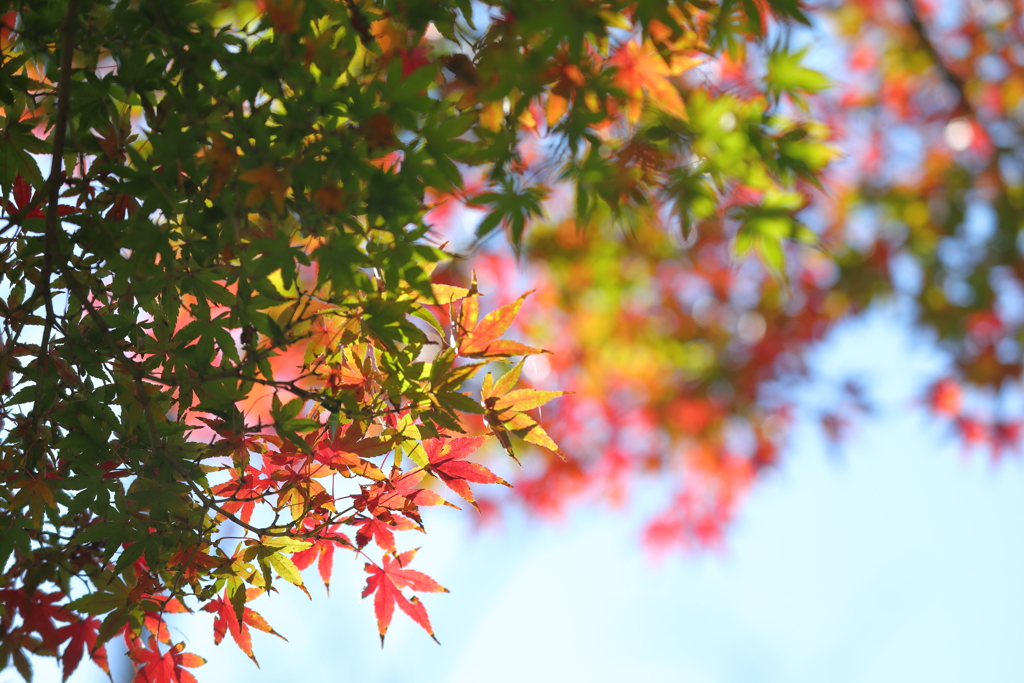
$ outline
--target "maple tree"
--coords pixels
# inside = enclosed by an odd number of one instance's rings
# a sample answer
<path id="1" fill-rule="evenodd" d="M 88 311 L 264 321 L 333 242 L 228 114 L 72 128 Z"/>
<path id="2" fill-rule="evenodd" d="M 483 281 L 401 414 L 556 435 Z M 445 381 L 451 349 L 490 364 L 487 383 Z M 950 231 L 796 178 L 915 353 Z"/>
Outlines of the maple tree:
<path id="1" fill-rule="evenodd" d="M 1019 376 L 1019 362 L 1003 350 L 1019 323 L 997 308 L 997 286 L 984 279 L 995 264 L 1017 267 L 1013 148 L 989 142 L 1002 123 L 1015 123 L 1021 94 L 1017 26 L 1005 18 L 978 17 L 955 27 L 972 45 L 961 66 L 945 61 L 930 35 L 924 6 L 864 1 L 812 8 L 854 43 L 850 64 L 882 85 L 822 98 L 829 81 L 787 36 L 812 11 L 794 0 L 625 1 L 311 0 L 115 2 L 7 2 L 0 27 L 3 218 L 0 498 L 0 657 L 31 678 L 30 655 L 61 657 L 65 679 L 86 655 L 107 671 L 106 642 L 123 638 L 139 681 L 188 681 L 203 660 L 171 639 L 166 615 L 212 614 L 214 643 L 230 637 L 255 663 L 252 629 L 278 635 L 249 603 L 287 583 L 307 593 L 302 573 L 314 564 L 326 586 L 338 552 L 361 556 L 382 643 L 396 607 L 434 636 L 421 594 L 446 590 L 415 568 L 408 535 L 424 529 L 421 508 L 468 503 L 487 516 L 496 508 L 488 484 L 508 485 L 534 511 L 553 512 L 594 489 L 617 500 L 628 483 L 656 471 L 679 485 L 645 535 L 655 546 L 715 545 L 753 483 L 778 461 L 788 408 L 765 393 L 836 322 L 897 290 L 888 264 L 899 253 L 912 255 L 926 273 L 919 318 L 957 345 L 963 378 L 990 387 Z M 917 176 L 882 174 L 884 143 L 854 163 L 835 163 L 860 110 L 879 117 L 878 135 L 897 123 L 941 137 Z M 978 292 L 955 306 L 942 288 L 951 272 L 941 241 L 961 229 L 966 205 L 983 200 L 998 208 L 1013 239 L 988 242 L 969 273 Z M 1001 452 L 1020 439 L 1020 424 L 1004 417 L 990 429 L 961 411 L 958 382 L 947 378 L 930 395 L 936 410 Z M 871 207 L 908 225 L 858 245 L 844 234 L 850 212 Z M 999 50 L 1009 51 L 999 104 L 971 66 Z M 480 461 L 501 452 L 530 464 L 508 482 Z M 481 213 L 472 239 L 459 238 L 466 210 Z M 929 105 L 935 83 L 954 87 L 947 105 Z M 529 284 L 517 273 L 517 259 L 533 268 Z"/>

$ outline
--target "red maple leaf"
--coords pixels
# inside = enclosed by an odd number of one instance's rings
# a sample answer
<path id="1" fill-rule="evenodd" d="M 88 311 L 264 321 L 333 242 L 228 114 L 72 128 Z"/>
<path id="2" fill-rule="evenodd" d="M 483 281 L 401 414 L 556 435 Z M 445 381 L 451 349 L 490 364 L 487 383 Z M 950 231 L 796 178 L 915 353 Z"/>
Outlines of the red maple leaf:
<path id="1" fill-rule="evenodd" d="M 260 479 L 262 472 L 251 466 L 247 466 L 245 474 L 232 470 L 232 475 L 236 478 L 212 488 L 211 492 L 220 499 L 228 500 L 218 500 L 219 506 L 228 513 L 235 514 L 241 512 L 240 519 L 246 523 L 250 521 L 257 502 L 264 499 L 266 491 L 271 482 L 269 479 Z"/>
<path id="2" fill-rule="evenodd" d="M 483 465 L 466 461 L 465 458 L 480 448 L 489 436 L 474 436 L 451 439 L 440 438 L 424 440 L 423 445 L 429 460 L 429 471 L 440 479 L 453 491 L 480 511 L 468 483 L 495 483 L 510 486 L 507 482 L 496 475 Z"/>
<path id="3" fill-rule="evenodd" d="M 58 639 L 68 641 L 62 656 L 63 672 L 63 680 L 66 681 L 79 665 L 84 652 L 88 651 L 93 662 L 109 675 L 110 671 L 105 646 L 96 647 L 97 633 L 101 624 L 100 620 L 94 617 L 89 617 L 64 626 L 58 630 Z"/>
<path id="4" fill-rule="evenodd" d="M 350 468 L 359 468 L 362 463 L 362 458 L 375 457 L 388 452 L 392 447 L 388 441 L 375 437 L 365 437 L 366 426 L 356 423 L 352 423 L 339 427 L 333 438 L 324 439 L 317 444 L 314 452 L 316 460 L 335 469 Z"/>
<path id="5" fill-rule="evenodd" d="M 136 648 L 129 651 L 129 657 L 139 665 L 133 683 L 198 683 L 196 679 L 185 667 L 192 668 L 206 664 L 204 659 L 191 653 L 183 652 L 184 642 L 178 644 L 171 648 L 165 653 L 161 653 L 158 641 L 151 636 L 148 640 L 148 647 Z"/>
<path id="6" fill-rule="evenodd" d="M 214 638 L 215 644 L 219 644 L 223 639 L 226 633 L 230 633 L 239 648 L 259 666 L 258 662 L 253 653 L 250 626 L 264 632 L 272 634 L 287 640 L 273 629 L 261 615 L 246 606 L 243 610 L 242 622 L 239 623 L 234 607 L 225 592 L 225 597 L 212 600 L 204 606 L 203 610 L 214 614 Z"/>
<path id="7" fill-rule="evenodd" d="M 421 67 L 430 64 L 429 51 L 428 47 L 421 45 L 409 50 L 401 48 L 397 50 L 401 58 L 403 78 L 408 76 Z"/>
<path id="8" fill-rule="evenodd" d="M 359 548 L 363 548 L 373 539 L 381 549 L 394 553 L 396 549 L 393 532 L 418 528 L 415 522 L 399 515 L 395 515 L 383 510 L 378 516 L 366 518 L 358 522 L 359 528 L 356 535 L 356 541 Z"/>
<path id="9" fill-rule="evenodd" d="M 397 555 L 385 555 L 383 561 L 383 567 L 367 562 L 364 568 L 370 575 L 367 580 L 367 584 L 362 594 L 364 598 L 375 593 L 374 604 L 382 644 L 391 621 L 396 603 L 411 618 L 425 630 L 437 642 L 424 607 L 415 596 L 407 600 L 400 590 L 404 588 L 419 592 L 449 592 L 428 576 L 420 572 L 403 568 L 412 561 L 417 550 L 413 550 Z"/>
<path id="10" fill-rule="evenodd" d="M 30 596 L 25 597 L 19 606 L 23 622 L 22 627 L 25 632 L 34 631 L 39 634 L 44 646 L 48 646 L 55 650 L 57 644 L 61 641 L 55 624 L 55 620 L 63 622 L 74 622 L 74 615 L 57 602 L 63 600 L 65 596 L 62 592 L 48 593 L 37 591 Z"/>
<path id="11" fill-rule="evenodd" d="M 457 507 L 449 503 L 436 493 L 416 486 L 427 473 L 423 470 L 413 470 L 392 481 L 384 481 L 369 487 L 363 487 L 363 492 L 354 499 L 353 503 L 356 509 L 369 511 L 375 517 L 380 515 L 382 509 L 401 511 L 414 519 L 418 518 L 418 506 L 426 506 L 447 505 L 451 507 Z"/>
<path id="12" fill-rule="evenodd" d="M 333 555 L 336 546 L 353 549 L 352 543 L 346 535 L 337 531 L 339 527 L 335 525 L 320 533 L 318 537 L 310 548 L 295 553 L 290 557 L 298 569 L 303 570 L 312 564 L 313 560 L 318 558 L 318 571 L 329 594 L 329 584 L 333 567 Z"/>
<path id="13" fill-rule="evenodd" d="M 960 415 L 956 417 L 955 426 L 960 435 L 963 440 L 965 448 L 970 448 L 977 445 L 986 443 L 990 439 L 989 426 L 978 420 L 966 415 Z"/>
<path id="14" fill-rule="evenodd" d="M 14 204 L 7 202 L 4 209 L 10 214 L 14 214 L 24 210 L 39 198 L 28 181 L 19 174 L 15 179 L 13 185 L 13 192 Z M 22 219 L 45 219 L 45 201 L 40 200 Z M 77 208 L 67 205 L 58 205 L 58 216 L 65 216 L 77 212 Z"/>

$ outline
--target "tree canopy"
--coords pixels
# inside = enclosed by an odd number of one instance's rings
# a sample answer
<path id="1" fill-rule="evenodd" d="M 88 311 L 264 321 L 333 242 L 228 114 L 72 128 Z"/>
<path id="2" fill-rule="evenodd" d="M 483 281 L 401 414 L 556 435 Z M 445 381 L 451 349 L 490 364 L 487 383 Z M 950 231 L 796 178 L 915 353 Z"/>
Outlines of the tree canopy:
<path id="1" fill-rule="evenodd" d="M 9 1 L 2 14 L 0 356 L 0 658 L 31 679 L 30 655 L 59 657 L 66 679 L 86 656 L 108 671 L 105 643 L 123 637 L 140 681 L 190 681 L 202 659 L 171 638 L 166 615 L 212 613 L 214 643 L 228 636 L 255 661 L 251 629 L 277 634 L 249 603 L 287 583 L 306 593 L 304 572 L 314 564 L 327 585 L 336 553 L 362 557 L 382 644 L 396 607 L 434 636 L 421 594 L 446 591 L 411 566 L 428 506 L 473 507 L 486 517 L 516 502 L 546 514 L 594 492 L 613 501 L 656 474 L 671 492 L 642 535 L 656 548 L 716 546 L 749 490 L 782 458 L 790 410 L 778 380 L 801 375 L 804 354 L 838 322 L 881 300 L 900 300 L 953 354 L 956 366 L 925 398 L 973 445 L 987 443 L 996 457 L 1020 445 L 1021 418 L 999 410 L 1020 376 L 1022 149 L 1024 37 L 1010 2 L 937 9 L 914 0 L 806 5 L 796 0 L 442 0 L 118 0 Z M 835 435 L 865 401 L 852 383 L 842 404 L 821 416 Z M 829 30 L 839 66 L 814 68 L 814 31 Z M 985 414 L 963 410 L 962 383 L 992 401 Z M 508 481 L 491 470 L 509 457 L 524 464 Z"/>

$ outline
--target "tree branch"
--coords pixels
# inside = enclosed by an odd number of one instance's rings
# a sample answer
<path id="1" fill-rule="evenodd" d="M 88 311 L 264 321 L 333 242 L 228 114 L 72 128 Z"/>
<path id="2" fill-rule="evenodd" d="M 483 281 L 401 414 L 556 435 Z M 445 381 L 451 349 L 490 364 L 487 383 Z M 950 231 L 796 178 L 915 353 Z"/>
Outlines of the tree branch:
<path id="1" fill-rule="evenodd" d="M 50 283 L 55 257 L 59 259 L 60 251 L 58 236 L 59 201 L 66 130 L 68 118 L 69 100 L 76 32 L 78 20 L 78 0 L 69 0 L 63 27 L 63 40 L 60 71 L 56 96 L 57 105 L 50 174 L 47 182 L 48 200 L 45 224 L 44 249 L 40 277 L 35 290 L 42 296 L 45 309 L 45 322 L 39 352 L 36 381 L 35 401 L 33 407 L 33 427 L 37 430 L 42 416 L 40 403 L 42 396 L 41 390 L 51 333 L 55 320 Z"/>
<path id="2" fill-rule="evenodd" d="M 964 80 L 951 70 L 937 50 L 914 4 L 914 0 L 901 0 L 906 12 L 906 19 L 922 46 L 926 51 L 945 82 L 955 89 L 958 99 L 958 108 L 966 115 L 976 118 L 978 113 L 967 96 Z"/>

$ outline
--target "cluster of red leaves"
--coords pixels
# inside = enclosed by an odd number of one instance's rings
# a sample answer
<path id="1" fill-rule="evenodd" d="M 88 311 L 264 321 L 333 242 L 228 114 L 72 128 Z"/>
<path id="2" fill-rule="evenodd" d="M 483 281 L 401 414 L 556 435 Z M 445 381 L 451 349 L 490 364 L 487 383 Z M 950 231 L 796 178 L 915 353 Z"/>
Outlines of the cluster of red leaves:
<path id="1" fill-rule="evenodd" d="M 387 412 L 376 426 L 358 422 L 311 430 L 296 443 L 261 431 L 236 434 L 222 421 L 203 418 L 214 434 L 213 445 L 236 459 L 258 454 L 262 465 L 224 468 L 228 480 L 211 487 L 219 508 L 248 525 L 259 509 L 288 510 L 297 521 L 291 534 L 300 541 L 290 559 L 275 554 L 269 561 L 283 578 L 301 587 L 301 579 L 282 567 L 294 567 L 296 572 L 316 563 L 324 585 L 329 587 L 335 552 L 342 550 L 365 556 L 368 577 L 364 597 L 372 596 L 382 642 L 392 618 L 395 604 L 433 636 L 426 609 L 416 596 L 407 598 L 401 591 L 444 592 L 442 587 L 422 573 L 407 568 L 416 551 L 398 553 L 395 532 L 424 529 L 420 509 L 426 506 L 454 506 L 432 489 L 432 481 L 440 482 L 471 505 L 477 505 L 470 483 L 509 485 L 484 465 L 467 459 L 489 441 L 487 433 L 463 436 L 451 432 L 420 441 L 421 465 L 402 469 L 396 463 L 387 474 L 375 460 L 412 444 L 402 433 L 417 427 L 408 409 Z M 434 292 L 448 305 L 430 305 L 436 316 L 449 324 L 453 351 L 462 358 L 506 359 L 511 355 L 541 353 L 536 349 L 501 338 L 509 329 L 525 297 L 480 317 L 478 295 L 469 290 L 441 285 Z M 495 383 L 490 375 L 484 380 L 482 412 L 489 416 L 490 426 L 481 420 L 476 428 L 495 434 L 511 453 L 510 432 L 557 450 L 557 446 L 527 413 L 564 393 L 516 389 L 522 362 Z M 329 390 L 351 392 L 364 397 L 380 393 L 383 379 L 368 360 L 375 351 L 366 346 L 336 349 L 340 333 L 327 321 L 321 321 L 322 331 L 307 342 L 306 358 L 333 349 L 340 363 L 317 368 Z M 250 627 L 278 635 L 247 603 L 264 591 L 250 588 L 243 595 L 236 590 L 207 602 L 203 609 L 215 615 L 215 641 L 219 643 L 227 632 L 254 662 Z M 322 482 L 337 476 L 357 484 L 356 492 L 346 496 L 328 491 Z M 484 363 L 471 363 L 450 368 L 458 380 L 472 376 Z M 273 417 L 273 410 L 251 406 L 247 418 L 255 424 Z M 252 551 L 244 544 L 230 560 L 236 564 L 251 561 Z M 366 553 L 371 543 L 386 552 L 379 564 Z M 344 497 L 350 499 L 350 514 L 336 513 Z M 354 542 L 343 532 L 346 527 L 355 529 Z"/>
<path id="2" fill-rule="evenodd" d="M 93 617 L 81 618 L 67 610 L 63 604 L 65 594 L 57 592 L 49 593 L 39 590 L 29 593 L 23 588 L 2 588 L 0 592 L 0 603 L 5 611 L 0 620 L 0 659 L 6 661 L 11 657 L 16 668 L 27 680 L 31 678 L 31 666 L 23 651 L 35 654 L 57 653 L 63 645 L 60 657 L 65 681 L 78 666 L 84 654 L 88 653 L 93 662 L 109 675 L 109 666 L 105 648 L 101 643 L 97 648 L 97 639 L 101 621 Z"/>

